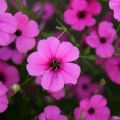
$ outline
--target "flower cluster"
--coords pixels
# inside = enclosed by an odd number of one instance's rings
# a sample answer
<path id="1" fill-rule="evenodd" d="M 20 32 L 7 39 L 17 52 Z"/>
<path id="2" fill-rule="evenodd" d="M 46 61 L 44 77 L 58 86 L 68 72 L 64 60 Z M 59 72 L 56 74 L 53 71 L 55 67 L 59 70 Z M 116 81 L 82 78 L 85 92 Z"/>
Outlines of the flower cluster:
<path id="1" fill-rule="evenodd" d="M 120 120 L 120 85 L 120 22 L 120 0 L 71 0 L 67 1 L 55 0 L 51 1 L 47 0 L 40 0 L 42 1 L 35 0 L 31 1 L 25 0 L 0 0 L 0 120 L 5 120 L 6 118 L 12 120 L 16 119 L 21 120 L 70 120 Z"/>

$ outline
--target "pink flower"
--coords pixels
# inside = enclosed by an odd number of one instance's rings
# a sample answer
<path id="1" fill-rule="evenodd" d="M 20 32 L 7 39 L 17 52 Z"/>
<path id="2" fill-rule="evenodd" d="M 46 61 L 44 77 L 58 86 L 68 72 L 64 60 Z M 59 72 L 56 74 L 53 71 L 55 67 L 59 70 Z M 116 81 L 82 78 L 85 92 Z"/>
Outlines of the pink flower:
<path id="1" fill-rule="evenodd" d="M 109 119 L 112 120 L 120 120 L 120 117 L 116 116 L 113 116 Z"/>
<path id="2" fill-rule="evenodd" d="M 114 11 L 114 18 L 118 20 L 119 22 L 120 20 L 120 11 L 119 13 L 120 9 L 120 0 L 110 0 L 109 3 L 110 8 Z"/>
<path id="3" fill-rule="evenodd" d="M 39 117 L 38 115 L 38 120 L 68 120 L 67 116 L 63 115 L 61 115 L 61 111 L 60 110 L 57 106 L 54 106 L 50 105 L 52 106 L 47 106 L 44 110 L 44 112 L 40 113 Z"/>
<path id="4" fill-rule="evenodd" d="M 97 33 L 96 31 L 92 31 L 90 35 L 90 37 L 89 35 L 86 39 L 86 41 L 88 45 L 96 50 L 96 54 L 100 57 L 103 58 L 107 58 L 112 57 L 112 56 L 115 52 L 114 45 L 113 47 L 112 43 L 114 40 L 116 34 L 116 30 L 114 29 L 112 24 L 109 22 L 103 21 L 103 23 L 102 21 L 99 25 Z"/>
<path id="5" fill-rule="evenodd" d="M 57 100 L 61 100 L 64 96 L 65 98 L 65 93 L 64 89 L 59 90 L 61 91 L 55 92 L 50 92 L 50 93 L 53 98 L 53 99 Z"/>
<path id="6" fill-rule="evenodd" d="M 37 23 L 33 20 L 29 20 L 28 16 L 20 12 L 17 12 L 15 15 L 15 17 L 17 21 L 17 30 L 12 35 L 11 39 L 14 39 L 12 40 L 16 39 L 16 47 L 18 50 L 19 51 L 23 53 L 25 53 L 32 49 L 35 45 L 35 40 L 34 36 L 35 38 L 39 33 L 39 31 Z"/>
<path id="7" fill-rule="evenodd" d="M 110 58 L 104 61 L 103 66 L 103 67 L 105 70 L 107 74 L 112 81 L 117 84 L 120 84 L 120 56 L 116 56 L 111 58 Z"/>
<path id="8" fill-rule="evenodd" d="M 0 61 L 0 81 L 3 82 L 4 85 L 8 87 L 8 89 L 11 89 L 13 85 L 14 84 L 19 82 L 19 74 L 17 69 L 13 66 L 11 66 L 7 64 Z"/>
<path id="9" fill-rule="evenodd" d="M 52 3 L 48 2 L 46 2 L 43 7 L 41 12 L 41 16 L 42 20 L 46 21 L 47 20 L 51 19 L 54 15 L 55 11 L 55 7 Z"/>
<path id="10" fill-rule="evenodd" d="M 61 91 L 53 92 L 49 91 L 50 95 L 47 96 L 47 98 L 52 99 L 58 100 L 62 99 L 65 95 L 65 93 L 64 89 L 59 90 Z M 38 76 L 40 77 L 36 77 L 35 82 L 37 85 L 41 86 L 41 84 L 42 76 Z"/>
<path id="11" fill-rule="evenodd" d="M 46 39 L 48 40 L 41 40 L 38 44 L 38 50 L 30 55 L 28 58 L 28 62 L 27 69 L 30 75 L 33 76 L 42 76 L 41 80 L 41 84 L 44 89 L 54 92 L 56 92 L 60 90 L 64 87 L 64 84 L 73 83 L 71 84 L 76 84 L 77 82 L 77 80 L 80 74 L 80 67 L 77 65 L 71 62 L 75 60 L 79 57 L 79 50 L 70 43 L 68 42 L 64 42 L 60 43 L 60 42 L 57 38 L 53 37 L 50 37 Z"/>
<path id="12" fill-rule="evenodd" d="M 85 98 L 89 98 L 94 94 L 96 93 L 94 92 L 101 93 L 102 91 L 102 85 L 101 87 L 99 83 L 92 83 L 91 78 L 90 76 L 86 75 L 81 75 L 79 79 L 78 80 L 78 84 L 77 82 L 76 86 L 73 87 L 74 93 L 76 97 L 80 100 Z"/>
<path id="13" fill-rule="evenodd" d="M 86 1 L 88 4 L 89 10 L 93 15 L 97 15 L 100 14 L 102 7 L 101 9 L 101 4 L 97 1 L 99 0 L 86 0 Z"/>
<path id="14" fill-rule="evenodd" d="M 81 120 L 79 119 L 86 120 L 109 120 L 110 115 L 110 111 L 108 107 L 105 105 L 107 105 L 107 101 L 103 96 L 99 95 L 95 95 L 90 98 L 92 99 L 84 99 L 80 102 L 80 106 L 76 108 L 74 112 L 75 120 Z"/>
<path id="15" fill-rule="evenodd" d="M 7 5 L 6 0 L 0 0 L 0 14 L 6 13 L 5 12 L 7 9 Z"/>
<path id="16" fill-rule="evenodd" d="M 12 17 L 12 14 L 8 13 L 6 13 L 7 8 L 7 4 L 5 0 L 0 0 L 0 44 L 1 46 L 5 46 L 9 44 L 11 42 L 9 34 L 11 34 L 15 32 L 16 30 L 16 24 L 17 24 L 15 19 L 13 15 Z"/>
<path id="17" fill-rule="evenodd" d="M 9 46 L 3 47 L 0 48 L 0 59 L 4 61 L 12 60 L 15 64 L 21 64 L 22 63 L 24 58 L 24 54 L 20 53 L 16 48 L 15 44 L 13 43 L 12 42 Z"/>
<path id="18" fill-rule="evenodd" d="M 86 25 L 87 26 L 89 27 L 93 25 L 94 25 L 96 21 L 95 20 L 92 16 L 92 12 L 91 14 L 90 11 L 89 11 L 87 3 L 83 0 L 73 0 L 70 8 L 67 9 L 64 14 L 64 21 L 68 24 L 75 30 L 80 31 L 84 29 Z"/>
<path id="19" fill-rule="evenodd" d="M 5 85 L 4 86 L 2 82 L 0 82 L 0 113 L 4 112 L 6 110 L 8 106 L 8 100 L 6 95 L 7 91 L 7 87 Z"/>
<path id="20" fill-rule="evenodd" d="M 38 1 L 34 3 L 32 10 L 34 13 L 38 13 L 39 16 L 39 12 L 42 10 L 42 6 L 40 1 Z"/>

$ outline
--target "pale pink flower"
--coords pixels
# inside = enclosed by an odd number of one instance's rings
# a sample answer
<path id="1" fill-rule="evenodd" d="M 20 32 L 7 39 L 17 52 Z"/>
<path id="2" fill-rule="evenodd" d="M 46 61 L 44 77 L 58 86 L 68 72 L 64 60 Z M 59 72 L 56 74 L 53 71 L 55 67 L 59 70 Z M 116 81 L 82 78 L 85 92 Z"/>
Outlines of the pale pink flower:
<path id="1" fill-rule="evenodd" d="M 0 80 L 0 113 L 4 112 L 7 108 L 8 106 L 8 99 L 6 94 L 8 90 L 6 86 L 4 85 L 3 84 Z"/>
<path id="2" fill-rule="evenodd" d="M 114 18 L 118 20 L 119 22 L 120 20 L 120 0 L 110 0 L 109 3 L 110 8 L 114 11 Z"/>
<path id="3" fill-rule="evenodd" d="M 14 34 L 11 35 L 11 40 L 16 40 L 16 47 L 18 50 L 19 51 L 23 53 L 25 53 L 32 49 L 35 45 L 35 36 L 36 38 L 39 33 L 38 24 L 33 20 L 29 20 L 28 16 L 24 14 L 21 12 L 17 12 L 15 15 L 15 17 L 17 21 L 17 29 L 14 33 Z"/>
<path id="4" fill-rule="evenodd" d="M 28 61 L 27 69 L 30 75 L 33 76 L 41 76 L 42 74 L 41 83 L 42 87 L 47 90 L 54 92 L 56 92 L 60 90 L 64 87 L 64 84 L 70 84 L 68 83 L 76 84 L 77 82 L 77 80 L 80 74 L 80 67 L 77 65 L 71 62 L 79 58 L 79 50 L 75 47 L 69 42 L 64 42 L 60 43 L 60 42 L 57 38 L 53 37 L 49 37 L 49 38 L 42 40 L 38 43 L 38 47 L 36 52 L 33 53 L 29 56 L 27 61 Z"/>
<path id="5" fill-rule="evenodd" d="M 116 32 L 117 31 L 113 28 L 113 24 L 109 22 L 104 21 L 100 23 L 98 29 L 97 33 L 96 31 L 93 31 L 89 34 L 91 35 L 87 37 L 86 40 L 87 44 L 91 47 L 95 49 L 97 55 L 102 58 L 107 58 L 112 57 L 115 52 L 115 49 L 113 45 L 112 44 L 115 38 Z"/>
<path id="6" fill-rule="evenodd" d="M 86 120 L 109 120 L 110 116 L 110 109 L 105 105 L 107 105 L 107 101 L 103 96 L 99 95 L 95 95 L 90 98 L 92 99 L 84 99 L 81 101 L 80 102 L 80 106 L 76 108 L 74 112 L 75 120 L 81 120 L 79 119 Z"/>
<path id="7" fill-rule="evenodd" d="M 61 111 L 57 106 L 49 105 L 51 106 L 47 106 L 44 110 L 44 112 L 40 113 L 39 117 L 38 115 L 38 120 L 68 120 L 67 116 L 63 115 L 61 115 Z"/>
<path id="8" fill-rule="evenodd" d="M 10 39 L 9 33 L 10 34 L 11 34 L 15 32 L 16 31 L 16 27 L 17 23 L 15 18 L 13 17 L 11 13 L 8 13 L 6 12 L 7 8 L 7 4 L 5 0 L 0 0 L 0 44 L 1 46 L 5 46 L 12 42 Z"/>

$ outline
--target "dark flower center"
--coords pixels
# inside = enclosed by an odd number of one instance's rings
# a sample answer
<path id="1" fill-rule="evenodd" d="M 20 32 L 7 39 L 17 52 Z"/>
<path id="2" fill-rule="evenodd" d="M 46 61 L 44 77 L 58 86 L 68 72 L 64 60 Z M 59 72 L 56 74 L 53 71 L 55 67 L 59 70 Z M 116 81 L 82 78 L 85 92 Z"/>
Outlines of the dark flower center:
<path id="1" fill-rule="evenodd" d="M 88 89 L 88 85 L 86 84 L 85 84 L 81 87 L 85 90 L 87 90 Z"/>
<path id="2" fill-rule="evenodd" d="M 51 69 L 55 71 L 59 69 L 60 67 L 60 62 L 57 60 L 55 59 L 50 62 L 50 67 L 53 68 Z"/>
<path id="3" fill-rule="evenodd" d="M 2 74 L 4 73 L 0 73 L 0 81 L 3 82 L 4 82 L 5 78 L 6 77 Z"/>
<path id="4" fill-rule="evenodd" d="M 22 33 L 20 30 L 16 30 L 15 35 L 19 37 L 23 34 Z"/>
<path id="5" fill-rule="evenodd" d="M 81 11 L 80 12 L 79 11 L 77 15 L 78 17 L 79 18 L 83 18 L 81 19 L 85 18 L 86 14 L 86 12 L 85 11 Z"/>
<path id="6" fill-rule="evenodd" d="M 16 49 L 15 43 L 13 43 L 8 46 L 12 49 Z"/>
<path id="7" fill-rule="evenodd" d="M 104 44 L 105 42 L 106 44 L 106 39 L 104 38 L 100 38 L 100 42 Z"/>
<path id="8" fill-rule="evenodd" d="M 89 114 L 94 114 L 95 112 L 94 108 L 90 108 L 88 111 Z"/>

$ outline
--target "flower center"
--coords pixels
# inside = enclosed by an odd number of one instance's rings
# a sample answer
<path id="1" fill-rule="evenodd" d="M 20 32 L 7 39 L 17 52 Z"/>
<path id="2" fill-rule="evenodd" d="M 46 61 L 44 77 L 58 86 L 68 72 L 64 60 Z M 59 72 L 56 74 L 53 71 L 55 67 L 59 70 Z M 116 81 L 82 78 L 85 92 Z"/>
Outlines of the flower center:
<path id="1" fill-rule="evenodd" d="M 95 112 L 94 108 L 90 108 L 88 111 L 89 114 L 94 114 Z"/>
<path id="2" fill-rule="evenodd" d="M 51 69 L 55 71 L 59 69 L 60 67 L 60 62 L 57 60 L 55 59 L 50 62 L 50 67 L 53 68 Z"/>
<path id="3" fill-rule="evenodd" d="M 100 42 L 104 44 L 105 42 L 106 44 L 106 39 L 104 38 L 100 38 Z"/>
<path id="4" fill-rule="evenodd" d="M 12 49 L 16 49 L 15 43 L 13 43 L 8 46 Z"/>
<path id="5" fill-rule="evenodd" d="M 78 12 L 77 16 L 79 16 L 77 17 L 81 19 L 82 17 L 82 19 L 85 18 L 86 14 L 86 12 L 85 11 L 82 11 Z"/>
<path id="6" fill-rule="evenodd" d="M 4 73 L 0 73 L 0 81 L 3 82 L 4 82 L 5 78 L 6 77 L 2 74 Z"/>
<path id="7" fill-rule="evenodd" d="M 20 30 L 16 30 L 15 35 L 19 37 L 23 34 L 22 33 Z"/>
<path id="8" fill-rule="evenodd" d="M 88 85 L 86 84 L 84 84 L 83 87 L 84 90 L 87 90 L 88 89 Z"/>

